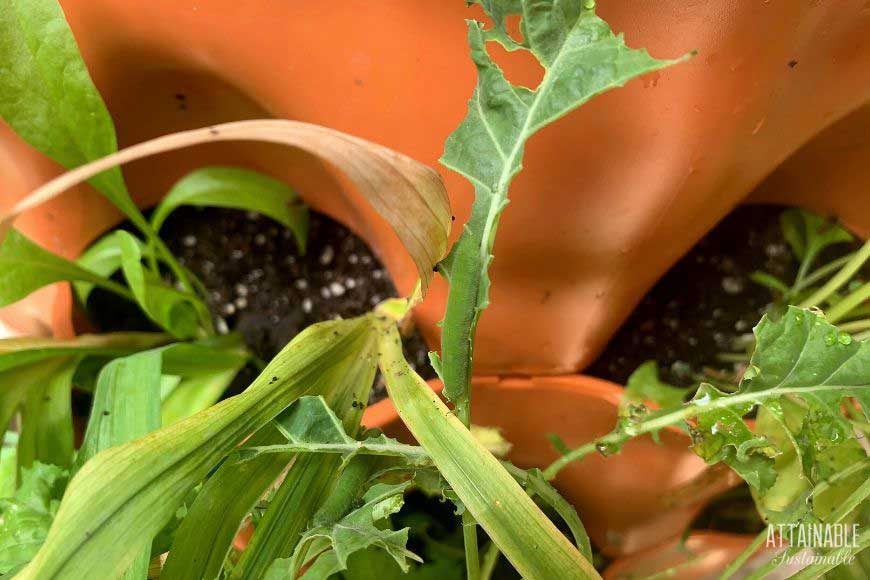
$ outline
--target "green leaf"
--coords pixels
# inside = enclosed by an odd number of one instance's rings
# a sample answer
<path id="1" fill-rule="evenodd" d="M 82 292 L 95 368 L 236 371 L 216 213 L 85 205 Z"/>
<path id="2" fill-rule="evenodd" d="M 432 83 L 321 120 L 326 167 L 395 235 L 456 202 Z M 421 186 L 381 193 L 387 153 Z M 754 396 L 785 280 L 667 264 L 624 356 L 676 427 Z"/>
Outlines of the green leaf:
<path id="1" fill-rule="evenodd" d="M 461 578 L 465 572 L 464 565 L 460 560 L 443 558 L 432 560 L 428 560 L 422 564 L 413 566 L 406 574 L 388 552 L 375 548 L 371 548 L 353 554 L 348 558 L 347 569 L 340 574 L 344 580 L 441 580 L 457 578 Z"/>
<path id="2" fill-rule="evenodd" d="M 101 372 L 98 378 L 90 417 L 82 446 L 76 459 L 76 471 L 100 451 L 135 440 L 160 427 L 160 384 L 163 349 L 154 349 L 111 361 Z M 132 564 L 125 572 L 125 578 L 147 578 L 151 540 L 138 540 L 139 552 Z"/>
<path id="3" fill-rule="evenodd" d="M 276 426 L 289 443 L 266 446 L 246 447 L 240 450 L 238 455 L 240 461 L 248 461 L 262 454 L 275 453 L 321 453 L 342 455 L 344 465 L 356 455 L 370 455 L 402 458 L 410 464 L 421 466 L 431 463 L 428 454 L 420 447 L 401 443 L 382 434 L 378 434 L 359 441 L 346 434 L 342 422 L 329 407 L 321 396 L 315 397 L 303 397 L 275 420 Z"/>
<path id="4" fill-rule="evenodd" d="M 300 578 L 307 580 L 326 578 L 347 568 L 348 558 L 354 553 L 375 547 L 389 554 L 404 572 L 409 570 L 408 559 L 422 561 L 415 554 L 407 549 L 408 527 L 397 531 L 390 529 L 382 529 L 376 525 L 400 510 L 404 502 L 403 495 L 410 482 L 395 485 L 375 484 L 363 496 L 363 505 L 330 525 L 316 527 L 307 531 L 298 545 L 290 562 L 276 561 L 265 578 L 285 578 L 277 573 L 290 571 L 292 578 L 305 569 Z M 311 554 L 315 554 L 313 561 L 306 559 Z"/>
<path id="5" fill-rule="evenodd" d="M 42 390 L 52 379 L 53 375 L 67 363 L 67 359 L 60 357 L 55 359 L 37 363 L 22 365 L 0 373 L 0 425 L 4 430 L 9 427 L 12 418 L 32 390 Z M 32 445 L 28 445 L 28 449 L 25 450 L 25 458 L 33 453 Z"/>
<path id="6" fill-rule="evenodd" d="M 73 168 L 117 151 L 115 131 L 111 118 L 89 74 L 60 6 L 56 0 L 7 0 L 0 16 L 0 115 L 25 141 L 63 166 Z M 119 169 L 113 168 L 92 178 L 90 182 L 129 217 L 142 219 L 127 191 Z"/>
<path id="7" fill-rule="evenodd" d="M 778 294 L 788 294 L 791 290 L 787 284 L 786 284 L 778 278 L 766 272 L 760 271 L 756 271 L 751 273 L 749 277 L 752 281 L 769 289 Z"/>
<path id="8" fill-rule="evenodd" d="M 161 580 L 185 580 L 191 578 L 217 578 L 241 524 L 268 487 L 274 482 L 292 459 L 292 455 L 265 454 L 245 463 L 225 461 L 206 482 L 177 530 L 161 575 Z M 248 442 L 253 445 L 265 445 L 279 441 L 282 437 L 272 425 L 267 425 L 251 437 Z"/>
<path id="9" fill-rule="evenodd" d="M 80 281 L 99 286 L 127 298 L 131 298 L 126 289 L 97 274 L 46 250 L 31 241 L 16 230 L 12 229 L 0 244 L 0 306 L 4 306 L 18 301 L 40 288 L 56 282 L 65 281 Z"/>
<path id="10" fill-rule="evenodd" d="M 457 404 L 457 413 L 466 421 L 474 334 L 480 314 L 487 306 L 489 289 L 488 269 L 499 217 L 508 202 L 508 188 L 514 176 L 520 171 L 526 142 L 536 132 L 594 97 L 645 73 L 666 67 L 678 61 L 656 61 L 644 50 L 629 49 L 591 9 L 581 8 L 581 3 L 543 2 L 536 0 L 514 0 L 506 4 L 489 0 L 479 2 L 495 24 L 488 32 L 480 22 L 470 21 L 468 33 L 471 55 L 478 72 L 478 83 L 469 103 L 467 116 L 446 141 L 442 164 L 468 178 L 475 186 L 475 198 L 470 219 L 447 259 L 441 263 L 440 270 L 450 281 L 450 289 L 442 336 L 442 370 L 445 395 Z M 535 90 L 511 84 L 487 52 L 486 43 L 494 39 L 508 48 L 530 51 L 544 69 L 543 79 Z M 504 28 L 505 17 L 522 14 L 523 45 L 511 40 Z"/>
<path id="11" fill-rule="evenodd" d="M 74 358 L 64 363 L 45 381 L 33 385 L 27 391 L 23 399 L 21 409 L 21 434 L 18 446 L 19 466 L 29 467 L 35 462 L 69 468 L 72 463 L 74 451 L 71 394 L 73 377 L 79 361 Z"/>
<path id="12" fill-rule="evenodd" d="M 167 342 L 170 338 L 162 333 L 124 332 L 95 335 L 85 334 L 66 340 L 37 337 L 27 337 L 0 339 L 0 372 L 28 364 L 59 357 L 81 355 L 121 356 L 154 347 Z"/>
<path id="13" fill-rule="evenodd" d="M 175 184 L 153 213 L 151 223 L 155 231 L 159 231 L 168 215 L 177 208 L 183 206 L 209 206 L 254 211 L 274 219 L 292 231 L 298 247 L 304 254 L 308 228 L 308 209 L 300 201 L 297 194 L 283 182 L 258 172 L 234 167 L 206 167 L 191 172 Z"/>
<path id="14" fill-rule="evenodd" d="M 381 330 L 379 363 L 391 398 L 401 418 L 414 437 L 432 458 L 436 466 L 467 509 L 524 578 L 597 578 L 598 574 L 592 566 L 558 530 L 494 456 L 483 447 L 419 376 L 409 367 L 402 354 L 398 332 L 393 325 L 384 324 Z"/>
<path id="15" fill-rule="evenodd" d="M 341 132 L 312 124 L 286 120 L 253 120 L 229 123 L 174 134 L 138 144 L 89 164 L 42 186 L 30 195 L 26 204 L 18 204 L 13 212 L 0 221 L 0 226 L 7 225 L 22 209 L 31 208 L 57 196 L 70 187 L 117 165 L 164 152 L 215 141 L 257 141 L 296 147 L 314 155 L 345 173 L 359 192 L 392 227 L 414 261 L 421 280 L 421 288 L 425 292 L 433 275 L 433 266 L 445 255 L 450 230 L 451 216 L 447 195 L 442 180 L 436 171 L 392 150 Z M 142 228 L 157 247 L 162 258 L 173 267 L 173 272 L 182 281 L 187 277 L 183 269 L 171 261 L 171 255 L 146 222 Z"/>
<path id="16" fill-rule="evenodd" d="M 544 477 L 542 472 L 538 469 L 532 469 L 525 471 L 514 468 L 512 472 L 516 478 L 518 472 L 522 475 L 517 479 L 526 489 L 531 497 L 538 497 L 556 511 L 570 529 L 579 550 L 588 561 L 592 562 L 593 556 L 589 537 L 574 507 L 563 498 L 559 493 Z"/>
<path id="17" fill-rule="evenodd" d="M 121 269 L 122 261 L 122 253 L 118 238 L 113 232 L 102 237 L 88 248 L 76 261 L 79 266 L 105 279 L 109 279 L 116 272 Z M 77 296 L 82 304 L 87 304 L 87 300 L 95 285 L 91 282 L 75 282 L 73 286 Z M 150 255 L 150 249 L 142 243 L 139 239 L 134 237 L 135 242 L 139 245 L 140 251 L 146 258 Z"/>
<path id="18" fill-rule="evenodd" d="M 642 404 L 650 402 L 662 408 L 672 407 L 682 403 L 687 391 L 666 383 L 660 380 L 658 367 L 656 361 L 646 361 L 637 368 L 628 378 L 623 396 L 624 403 L 631 404 Z"/>
<path id="19" fill-rule="evenodd" d="M 726 394 L 707 384 L 702 384 L 693 399 L 686 404 L 649 413 L 632 421 L 621 420 L 614 432 L 564 454 L 543 472 L 550 480 L 566 465 L 598 450 L 606 455 L 615 452 L 629 439 L 687 421 L 693 440 L 693 449 L 708 462 L 724 461 L 748 482 L 764 515 L 771 521 L 792 520 L 811 509 L 816 517 L 824 519 L 833 510 L 836 500 L 852 492 L 863 474 L 855 470 L 850 477 L 831 483 L 842 473 L 862 467 L 867 455 L 857 440 L 851 424 L 841 411 L 841 404 L 848 397 L 858 402 L 866 418 L 870 404 L 870 343 L 853 339 L 812 311 L 791 307 L 777 320 L 766 315 L 755 329 L 756 349 L 736 393 Z M 754 407 L 759 407 L 759 416 L 753 431 L 743 419 Z M 812 488 L 813 496 L 820 495 L 812 504 L 800 500 L 807 495 L 807 482 Z"/>
<path id="20" fill-rule="evenodd" d="M 344 463 L 339 458 L 331 455 L 306 454 L 296 457 L 292 467 L 272 498 L 239 562 L 232 570 L 231 578 L 256 580 L 264 576 L 275 560 L 290 555 L 299 543 L 301 535 L 324 506 L 341 491 L 335 488 Z M 323 397 L 303 398 L 277 417 L 274 424 L 285 437 L 300 438 L 312 436 L 336 440 L 347 437 L 346 432 L 355 435 L 359 429 L 363 407 L 356 401 L 367 400 L 375 374 L 375 363 L 372 359 L 352 362 L 359 368 L 352 379 L 328 395 L 330 403 L 341 416 L 341 421 L 331 410 Z"/>
<path id="21" fill-rule="evenodd" d="M 136 301 L 149 318 L 179 339 L 189 339 L 200 333 L 200 324 L 204 324 L 206 328 L 211 328 L 210 316 L 204 304 L 190 294 L 186 294 L 165 286 L 162 281 L 153 277 L 142 265 L 141 242 L 125 231 L 119 230 L 112 235 L 121 251 L 121 266 L 128 285 Z"/>
<path id="22" fill-rule="evenodd" d="M 234 369 L 181 379 L 167 396 L 163 398 L 160 410 L 162 425 L 166 426 L 175 423 L 211 406 L 217 402 L 226 390 L 232 383 L 241 366 Z"/>
<path id="23" fill-rule="evenodd" d="M 2 442 L 2 449 L 0 449 L 0 499 L 10 497 L 14 494 L 17 487 L 17 454 L 18 432 L 11 430 L 5 432 Z"/>
<path id="24" fill-rule="evenodd" d="M 356 373 L 374 349 L 376 336 L 371 316 L 347 320 L 326 322 L 310 327 L 298 335 L 267 367 L 247 390 L 189 418 L 130 443 L 102 451 L 84 465 L 70 483 L 43 548 L 20 575 L 20 579 L 61 577 L 66 580 L 112 577 L 125 571 L 138 553 L 138 540 L 153 538 L 172 517 L 187 495 L 220 461 L 248 436 L 262 427 L 301 396 L 327 392 L 346 379 L 346 373 Z"/>
<path id="25" fill-rule="evenodd" d="M 842 227 L 806 210 L 798 209 L 790 209 L 783 212 L 780 217 L 781 229 L 794 254 L 799 260 L 811 263 L 820 252 L 829 246 L 836 244 L 854 241 L 854 236 Z"/>
<path id="26" fill-rule="evenodd" d="M 84 439 L 76 460 L 76 471 L 100 451 L 135 440 L 160 427 L 160 385 L 162 361 L 162 349 L 158 348 L 114 360 L 105 366 L 98 376 L 90 417 Z"/>
<path id="27" fill-rule="evenodd" d="M 697 423 L 692 430 L 695 450 L 707 461 L 725 461 L 748 482 L 765 517 L 772 522 L 792 521 L 810 508 L 822 519 L 833 510 L 834 498 L 846 495 L 854 489 L 855 479 L 829 487 L 826 499 L 811 504 L 805 501 L 815 486 L 834 476 L 837 472 L 866 460 L 866 452 L 860 447 L 850 423 L 841 411 L 841 403 L 845 397 L 853 397 L 860 402 L 865 414 L 870 407 L 870 343 L 854 340 L 813 312 L 791 307 L 780 320 L 764 317 L 755 330 L 757 346 L 737 393 L 727 395 L 708 385 L 701 388 L 691 403 L 698 407 Z M 755 404 L 760 406 L 754 432 L 744 423 L 743 417 Z"/>
<path id="28" fill-rule="evenodd" d="M 36 462 L 31 467 L 23 468 L 21 485 L 12 498 L 0 499 L 0 512 L 2 519 L 0 526 L 0 574 L 7 574 L 17 570 L 33 558 L 44 541 L 54 518 L 67 481 L 67 472 L 59 467 Z"/>

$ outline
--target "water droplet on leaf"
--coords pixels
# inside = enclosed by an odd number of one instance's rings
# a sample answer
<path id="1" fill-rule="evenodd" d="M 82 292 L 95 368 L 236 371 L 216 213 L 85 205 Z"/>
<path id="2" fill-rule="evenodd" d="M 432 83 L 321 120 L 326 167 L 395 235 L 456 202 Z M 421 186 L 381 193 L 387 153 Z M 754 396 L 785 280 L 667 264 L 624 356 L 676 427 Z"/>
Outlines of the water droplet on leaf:
<path id="1" fill-rule="evenodd" d="M 838 337 L 838 340 L 840 344 L 845 345 L 850 345 L 852 342 L 852 336 L 845 332 L 841 332 Z"/>

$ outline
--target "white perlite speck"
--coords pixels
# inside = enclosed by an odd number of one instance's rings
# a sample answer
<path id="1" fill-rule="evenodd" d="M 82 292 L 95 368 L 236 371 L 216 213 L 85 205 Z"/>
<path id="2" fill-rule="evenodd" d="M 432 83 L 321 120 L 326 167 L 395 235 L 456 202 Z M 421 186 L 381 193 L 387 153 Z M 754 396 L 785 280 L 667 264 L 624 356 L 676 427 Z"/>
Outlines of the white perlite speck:
<path id="1" fill-rule="evenodd" d="M 324 248 L 319 258 L 321 265 L 327 265 L 332 262 L 335 254 L 334 250 L 331 245 L 324 246 Z"/>

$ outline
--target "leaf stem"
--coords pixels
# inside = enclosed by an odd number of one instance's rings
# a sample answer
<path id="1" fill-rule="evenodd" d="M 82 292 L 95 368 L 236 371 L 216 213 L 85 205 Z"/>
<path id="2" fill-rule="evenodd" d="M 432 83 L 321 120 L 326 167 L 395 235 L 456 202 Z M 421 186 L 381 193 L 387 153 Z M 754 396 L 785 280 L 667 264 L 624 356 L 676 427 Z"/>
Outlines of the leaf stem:
<path id="1" fill-rule="evenodd" d="M 836 304 L 827 312 L 826 317 L 830 323 L 835 323 L 845 317 L 855 308 L 870 298 L 870 282 L 867 282 L 856 290 L 848 295 L 842 300 Z"/>
<path id="2" fill-rule="evenodd" d="M 853 276 L 870 257 L 870 241 L 867 241 L 845 264 L 828 282 L 807 298 L 798 306 L 801 308 L 809 308 L 819 305 L 850 280 Z"/>
<path id="3" fill-rule="evenodd" d="M 123 298 L 133 303 L 137 303 L 136 299 L 130 290 L 122 285 L 114 281 L 107 278 L 96 279 L 92 280 L 94 284 Z"/>
<path id="4" fill-rule="evenodd" d="M 726 568 L 718 578 L 718 580 L 727 580 L 744 565 L 747 560 L 754 554 L 766 539 L 768 534 L 768 529 L 764 528 L 753 540 Z"/>
<path id="5" fill-rule="evenodd" d="M 846 264 L 854 257 L 854 252 L 843 256 L 820 267 L 815 270 L 804 279 L 795 283 L 791 295 L 801 291 L 809 287 L 833 273 Z"/>
<path id="6" fill-rule="evenodd" d="M 466 509 L 463 513 L 462 517 L 463 535 L 465 553 L 467 580 L 480 580 L 480 569 L 477 538 L 477 524 L 472 515 Z"/>
<path id="7" fill-rule="evenodd" d="M 481 568 L 480 580 L 490 580 L 494 571 L 500 555 L 500 551 L 494 542 L 490 542 L 484 552 Z"/>
<path id="8" fill-rule="evenodd" d="M 686 420 L 712 409 L 719 409 L 751 403 L 756 404 L 766 399 L 791 394 L 798 395 L 821 391 L 849 390 L 855 387 L 838 385 L 821 385 L 814 387 L 799 387 L 777 388 L 762 391 L 741 393 L 713 400 L 705 404 L 688 403 L 683 407 L 659 415 L 631 426 L 629 430 L 617 430 L 573 450 L 557 459 L 543 471 L 545 479 L 552 480 L 566 465 L 583 458 L 601 447 L 618 446 L 633 438 L 656 431 L 674 424 L 682 420 Z"/>

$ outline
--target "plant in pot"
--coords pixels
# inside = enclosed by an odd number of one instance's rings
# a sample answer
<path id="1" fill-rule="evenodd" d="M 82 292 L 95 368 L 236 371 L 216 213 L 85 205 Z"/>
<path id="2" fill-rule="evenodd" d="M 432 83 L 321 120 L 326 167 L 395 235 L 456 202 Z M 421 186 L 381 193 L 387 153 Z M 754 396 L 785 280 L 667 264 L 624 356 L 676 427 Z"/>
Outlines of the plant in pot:
<path id="1" fill-rule="evenodd" d="M 625 47 L 588 5 L 563 12 L 549 4 L 525 19 L 523 44 L 509 38 L 499 6 L 486 6 L 495 23 L 488 31 L 471 22 L 468 35 L 481 78 L 466 119 L 448 143 L 444 162 L 468 176 L 477 185 L 478 201 L 462 236 L 444 261 L 449 215 L 440 182 L 420 165 L 377 146 L 321 128 L 283 121 L 226 125 L 146 143 L 81 168 L 44 187 L 6 213 L 5 226 L 21 211 L 125 160 L 195 142 L 258 138 L 310 149 L 344 170 L 402 236 L 426 289 L 435 263 L 451 284 L 440 356 L 432 356 L 455 412 L 439 401 L 403 358 L 396 324 L 419 299 L 387 301 L 363 317 L 314 325 L 295 338 L 242 393 L 172 425 L 127 428 L 128 390 L 147 383 L 138 393 L 153 412 L 163 382 L 161 365 L 191 344 L 146 351 L 147 370 L 125 358 L 102 369 L 96 379 L 96 400 L 80 469 L 65 490 L 60 473 L 39 478 L 40 530 L 51 529 L 35 558 L 21 570 L 22 577 L 145 574 L 151 555 L 169 554 L 153 563 L 165 577 L 289 577 L 325 577 L 332 573 L 359 574 L 389 558 L 408 569 L 407 531 L 384 527 L 412 486 L 454 501 L 462 518 L 463 554 L 468 577 L 489 577 L 501 553 L 526 578 L 595 577 L 590 544 L 574 510 L 546 482 L 566 464 L 588 453 L 589 444 L 570 452 L 543 473 L 499 462 L 469 431 L 471 414 L 471 356 L 477 318 L 487 303 L 489 257 L 511 179 L 519 170 L 525 141 L 531 133 L 599 92 L 666 64 Z M 637 402 L 624 406 L 617 431 L 589 445 L 608 456 L 633 437 L 656 433 L 689 419 L 696 450 L 708 461 L 727 463 L 765 495 L 772 480 L 792 483 L 802 477 L 777 472 L 775 444 L 786 445 L 769 433 L 749 438 L 741 416 L 756 404 L 830 391 L 825 417 L 840 435 L 835 448 L 849 455 L 844 477 L 818 492 L 845 494 L 850 508 L 861 503 L 863 489 L 854 490 L 854 441 L 832 407 L 846 395 L 860 398 L 867 379 L 865 343 L 840 341 L 817 358 L 827 364 L 840 363 L 841 385 L 817 384 L 818 376 L 798 367 L 790 344 L 770 344 L 762 338 L 777 333 L 800 336 L 794 316 L 763 322 L 752 363 L 756 370 L 733 395 L 704 386 L 690 403 L 673 407 L 654 390 L 642 398 L 659 398 L 663 409 L 651 413 Z M 360 418 L 377 363 L 400 417 L 419 445 L 405 444 L 360 429 Z M 132 288 L 142 279 L 159 286 L 160 260 L 171 261 L 144 227 L 146 238 L 138 256 L 122 233 L 119 254 L 130 291 L 145 311 L 172 312 L 171 301 L 157 300 L 156 310 Z M 529 50 L 547 69 L 536 91 L 509 84 L 484 50 L 487 40 Z M 803 311 L 807 345 L 826 344 L 832 330 L 816 313 Z M 238 527 L 252 511 L 257 526 L 242 555 L 229 551 Z M 796 370 L 793 385 L 770 384 L 765 371 L 788 359 Z M 529 496 L 548 506 L 568 526 L 570 542 Z M 19 487 L 13 505 L 25 504 L 33 493 L 33 483 Z M 819 424 L 796 410 L 797 429 L 815 429 Z M 400 203 L 418 203 L 422 211 L 396 210 Z M 47 12 L 25 12 L 31 25 Z M 210 333 L 206 316 L 194 332 Z M 183 269 L 175 272 L 184 292 Z M 498 437 L 489 447 L 505 449 Z M 481 558 L 477 542 L 487 542 Z M 4 243 L 21 238 L 10 232 Z M 59 12 L 47 13 L 56 25 Z M 190 338 L 172 325 L 179 338 Z"/>

